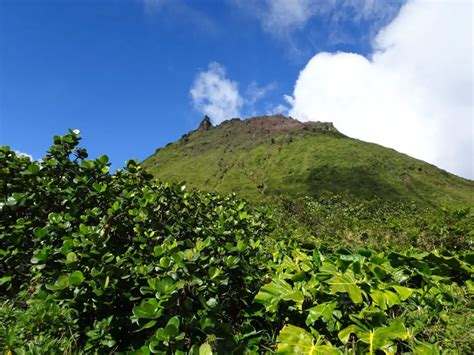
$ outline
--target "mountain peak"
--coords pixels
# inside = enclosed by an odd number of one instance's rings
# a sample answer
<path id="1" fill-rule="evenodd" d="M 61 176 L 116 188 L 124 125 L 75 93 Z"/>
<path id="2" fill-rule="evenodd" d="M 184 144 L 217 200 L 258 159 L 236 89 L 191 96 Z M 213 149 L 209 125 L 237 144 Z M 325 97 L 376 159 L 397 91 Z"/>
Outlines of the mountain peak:
<path id="1" fill-rule="evenodd" d="M 279 114 L 275 115 L 267 115 L 250 117 L 242 120 L 235 118 L 222 122 L 219 126 L 223 125 L 234 124 L 245 126 L 251 129 L 277 133 L 282 132 L 293 131 L 303 129 L 301 130 L 323 131 L 338 132 L 332 122 L 326 122 L 314 121 L 302 122 L 290 116 L 286 116 Z"/>
<path id="2" fill-rule="evenodd" d="M 246 119 L 233 118 L 213 127 L 208 117 L 204 117 L 198 129 L 185 134 L 177 143 L 171 143 L 151 156 L 143 163 L 144 167 L 162 181 L 176 182 L 187 180 L 188 186 L 211 191 L 216 190 L 226 193 L 234 192 L 243 197 L 251 199 L 280 197 L 293 198 L 304 196 L 317 196 L 328 193 L 347 194 L 362 198 L 378 197 L 386 200 L 415 202 L 423 206 L 439 206 L 445 203 L 459 205 L 474 206 L 474 183 L 451 175 L 431 165 L 384 147 L 350 138 L 338 132 L 331 122 L 302 122 L 294 118 L 281 115 L 251 117 Z"/>
<path id="3" fill-rule="evenodd" d="M 197 129 L 199 131 L 207 131 L 211 128 L 213 127 L 212 123 L 210 119 L 206 114 L 203 119 L 199 125 Z"/>
<path id="4" fill-rule="evenodd" d="M 226 120 L 215 126 L 213 125 L 209 116 L 205 115 L 196 130 L 198 132 L 202 132 L 209 131 L 211 128 L 218 127 L 222 128 L 227 127 L 240 127 L 243 129 L 251 130 L 248 132 L 253 132 L 257 131 L 264 132 L 268 134 L 277 134 L 286 132 L 303 130 L 316 132 L 317 131 L 324 131 L 336 133 L 339 133 L 332 122 L 328 122 L 312 121 L 302 122 L 290 116 L 286 116 L 279 114 L 274 115 L 267 115 L 255 116 L 243 119 L 239 118 L 234 118 Z"/>

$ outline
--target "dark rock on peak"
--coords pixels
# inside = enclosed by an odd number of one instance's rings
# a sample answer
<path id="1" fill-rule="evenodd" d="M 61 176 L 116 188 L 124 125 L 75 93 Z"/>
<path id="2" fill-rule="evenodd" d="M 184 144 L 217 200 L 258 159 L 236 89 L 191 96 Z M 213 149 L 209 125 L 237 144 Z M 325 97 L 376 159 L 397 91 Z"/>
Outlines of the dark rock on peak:
<path id="1" fill-rule="evenodd" d="M 324 131 L 336 133 L 340 133 L 338 131 L 331 122 L 310 121 L 302 122 L 292 117 L 279 114 L 274 115 L 256 116 L 244 119 L 236 118 L 232 118 L 224 121 L 216 126 L 213 125 L 209 117 L 206 115 L 201 122 L 196 131 L 208 131 L 212 128 L 217 127 L 233 127 L 233 129 L 238 129 L 237 127 L 245 128 L 250 133 L 259 131 L 271 134 L 302 130 L 307 131 Z"/>
<path id="2" fill-rule="evenodd" d="M 312 121 L 302 122 L 292 117 L 288 117 L 280 114 L 275 115 L 259 116 L 251 117 L 242 121 L 241 121 L 245 126 L 250 128 L 253 130 L 262 130 L 269 133 L 287 132 L 301 129 L 307 131 L 325 131 L 339 133 L 332 122 L 326 122 Z"/>
<path id="3" fill-rule="evenodd" d="M 242 120 L 239 118 L 233 118 L 226 120 L 221 123 L 220 125 L 224 125 L 229 124 L 236 122 L 240 122 Z"/>
<path id="4" fill-rule="evenodd" d="M 199 131 L 207 131 L 211 128 L 213 127 L 212 123 L 210 119 L 206 114 L 205 116 L 199 125 L 197 129 Z"/>

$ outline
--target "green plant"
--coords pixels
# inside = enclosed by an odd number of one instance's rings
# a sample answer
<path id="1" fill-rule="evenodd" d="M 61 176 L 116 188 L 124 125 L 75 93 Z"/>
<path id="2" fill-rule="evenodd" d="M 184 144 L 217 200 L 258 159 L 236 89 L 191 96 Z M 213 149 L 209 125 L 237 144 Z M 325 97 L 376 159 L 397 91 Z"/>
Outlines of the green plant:
<path id="1" fill-rule="evenodd" d="M 77 347 L 77 342 L 79 335 L 77 328 L 74 321 L 74 315 L 70 310 L 62 308 L 56 303 L 52 301 L 45 301 L 33 299 L 23 303 L 8 301 L 4 301 L 0 306 L 0 348 L 6 352 L 25 353 L 34 353 L 39 354 L 43 353 L 60 352 L 64 354 L 72 354 Z"/>
<path id="2" fill-rule="evenodd" d="M 265 319 L 276 334 L 283 327 L 277 340 L 279 352 L 294 345 L 305 349 L 302 353 L 322 353 L 330 348 L 332 352 L 345 350 L 373 354 L 379 349 L 390 353 L 414 350 L 421 346 L 429 346 L 428 341 L 433 341 L 425 333 L 433 320 L 440 319 L 440 315 L 447 310 L 466 305 L 470 299 L 466 293 L 474 271 L 473 254 L 430 253 L 408 250 L 401 252 L 379 253 L 366 249 L 361 249 L 356 252 L 341 249 L 333 254 L 323 254 L 317 249 L 307 251 L 297 247 L 287 254 L 288 243 L 282 243 L 273 250 L 273 261 L 270 265 L 273 270 L 270 274 L 271 281 L 262 287 L 254 300 L 264 307 L 265 312 L 257 311 L 257 315 Z"/>
<path id="3" fill-rule="evenodd" d="M 136 162 L 129 161 L 126 168 L 110 175 L 108 157 L 102 156 L 93 160 L 87 159 L 87 151 L 78 147 L 79 133 L 71 130 L 67 135 L 54 138 L 55 144 L 41 162 L 31 162 L 5 147 L 0 149 L 0 242 L 1 293 L 8 298 L 22 297 L 56 305 L 65 312 L 73 312 L 80 334 L 76 344 L 86 350 L 103 351 L 137 349 L 145 345 L 150 351 L 179 350 L 193 349 L 209 341 L 215 349 L 231 349 L 240 346 L 237 339 L 243 320 L 242 310 L 250 303 L 261 282 L 258 268 L 265 255 L 259 250 L 259 238 L 270 231 L 269 221 L 258 211 L 250 212 L 245 203 L 232 197 L 222 198 L 217 195 L 186 191 L 183 185 L 155 184 Z"/>
<path id="4" fill-rule="evenodd" d="M 295 231 L 292 236 L 303 244 L 312 244 L 325 247 L 334 250 L 343 246 L 350 248 L 368 247 L 380 250 L 397 247 L 402 248 L 416 247 L 427 251 L 438 249 L 457 250 L 461 251 L 474 250 L 474 215 L 469 208 L 453 208 L 433 209 L 421 208 L 413 204 L 408 204 L 401 201 L 395 202 L 386 201 L 378 198 L 370 199 L 363 199 L 348 195 L 322 195 L 317 197 L 307 197 L 293 200 L 283 199 L 274 204 L 274 211 L 275 219 L 282 230 L 282 239 L 287 238 L 287 230 Z"/>
<path id="5" fill-rule="evenodd" d="M 184 139 L 168 144 L 143 161 L 144 168 L 162 181 L 186 181 L 190 187 L 225 193 L 234 193 L 255 202 L 266 203 L 276 198 L 294 199 L 309 196 L 317 198 L 323 194 L 351 195 L 370 200 L 376 197 L 383 201 L 411 203 L 415 202 L 417 206 L 435 208 L 443 206 L 461 207 L 468 206 L 474 209 L 474 182 L 452 175 L 429 164 L 387 148 L 347 137 L 336 131 L 307 126 L 292 119 L 279 116 L 270 116 L 225 122 L 208 130 L 196 130 L 189 133 Z"/>
<path id="6" fill-rule="evenodd" d="M 79 131 L 70 131 L 67 135 L 54 137 L 54 144 L 42 161 L 32 161 L 3 146 L 0 151 L 0 349 L 7 353 L 87 352 L 92 353 L 128 352 L 138 354 L 161 353 L 185 354 L 295 352 L 306 354 L 405 352 L 432 353 L 459 348 L 468 352 L 471 346 L 465 331 L 455 323 L 469 324 L 474 257 L 467 242 L 472 233 L 472 216 L 468 210 L 446 210 L 436 214 L 420 214 L 415 207 L 369 201 L 357 203 L 338 196 L 328 196 L 258 209 L 234 197 L 188 190 L 181 184 L 158 183 L 134 161 L 128 161 L 124 169 L 111 174 L 107 156 L 89 159 L 87 151 L 79 147 Z M 366 235 L 366 243 L 374 248 L 357 248 L 362 239 L 352 245 L 344 240 L 348 233 Z M 394 247 L 376 245 L 377 235 L 396 236 Z M 423 250 L 409 246 L 420 234 L 427 244 L 417 243 Z M 447 335 L 440 334 L 440 327 L 446 327 Z"/>

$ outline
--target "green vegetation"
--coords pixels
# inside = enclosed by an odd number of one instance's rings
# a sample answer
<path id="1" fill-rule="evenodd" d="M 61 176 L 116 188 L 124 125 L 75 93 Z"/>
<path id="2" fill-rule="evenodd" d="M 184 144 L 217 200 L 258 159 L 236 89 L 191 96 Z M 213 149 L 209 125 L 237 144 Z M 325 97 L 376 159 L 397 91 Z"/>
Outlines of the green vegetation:
<path id="1" fill-rule="evenodd" d="M 0 151 L 1 192 L 0 229 L 0 289 L 3 301 L 0 323 L 5 335 L 0 346 L 5 350 L 46 352 L 55 346 L 66 353 L 72 346 L 100 353 L 119 350 L 147 348 L 141 352 L 175 351 L 179 349 L 197 351 L 201 345 L 211 341 L 215 350 L 237 347 L 245 317 L 242 311 L 255 295 L 249 290 L 258 290 L 260 283 L 259 276 L 260 240 L 269 228 L 267 219 L 256 211 L 249 215 L 245 204 L 231 197 L 221 198 L 217 195 L 186 191 L 179 185 L 154 185 L 148 175 L 133 161 L 129 161 L 126 168 L 110 175 L 107 156 L 87 161 L 87 151 L 77 147 L 79 136 L 72 131 L 67 136 L 55 137 L 55 144 L 42 162 L 32 162 L 4 147 Z M 45 309 L 37 309 L 42 303 Z"/>
<path id="2" fill-rule="evenodd" d="M 443 249 L 454 251 L 472 251 L 474 247 L 474 215 L 469 208 L 444 208 L 437 210 L 418 207 L 414 204 L 408 204 L 401 202 L 384 201 L 378 198 L 370 200 L 346 196 L 333 195 L 314 198 L 308 197 L 290 200 L 283 199 L 273 205 L 275 219 L 282 230 L 291 230 L 295 239 L 304 245 L 312 245 L 333 250 L 342 246 L 349 248 L 356 248 L 369 247 L 375 250 L 384 251 L 389 246 L 404 248 L 416 247 L 421 250 L 428 251 Z"/>
<path id="3" fill-rule="evenodd" d="M 262 316 L 271 321 L 276 329 L 282 328 L 277 339 L 277 352 L 291 353 L 290 349 L 300 349 L 303 354 L 335 354 L 349 350 L 359 353 L 375 354 L 378 349 L 388 353 L 408 352 L 436 354 L 443 345 L 443 350 L 449 349 L 438 336 L 450 338 L 434 331 L 433 323 L 450 324 L 449 313 L 458 308 L 470 313 L 471 318 L 468 330 L 462 331 L 465 338 L 451 344 L 451 350 L 460 353 L 471 353 L 472 349 L 472 311 L 467 308 L 469 300 L 468 287 L 472 288 L 472 253 L 455 256 L 446 252 L 421 253 L 411 249 L 400 252 L 375 252 L 364 248 L 353 252 L 346 249 L 340 249 L 332 254 L 325 254 L 317 249 L 310 251 L 295 246 L 294 250 L 284 252 L 280 250 L 273 253 L 271 281 L 260 289 L 254 301 L 265 306 L 265 312 L 261 312 Z M 465 281 L 467 286 L 460 287 Z"/>
<path id="4" fill-rule="evenodd" d="M 162 181 L 186 181 L 188 186 L 208 191 L 216 190 L 225 193 L 235 192 L 238 196 L 253 200 L 280 197 L 289 198 L 309 196 L 319 196 L 323 193 L 350 194 L 362 198 L 378 197 L 384 200 L 412 202 L 424 207 L 457 206 L 474 207 L 474 182 L 460 178 L 439 169 L 434 166 L 387 148 L 346 137 L 334 130 L 325 130 L 279 116 L 272 116 L 241 121 L 237 120 L 228 121 L 207 130 L 198 130 L 186 135 L 180 140 L 159 150 L 143 162 L 143 167 Z"/>
<path id="5" fill-rule="evenodd" d="M 274 205 L 258 208 L 230 195 L 192 191 L 179 184 L 158 183 L 134 161 L 129 161 L 124 169 L 111 174 L 107 156 L 89 160 L 86 151 L 78 146 L 80 140 L 77 130 L 54 138 L 54 144 L 42 161 L 31 161 L 4 147 L 0 148 L 0 349 L 6 353 L 120 353 L 139 354 L 162 353 L 206 355 L 216 353 L 344 354 L 413 353 L 473 353 L 474 316 L 472 298 L 474 291 L 473 217 L 467 208 L 454 207 L 460 200 L 450 195 L 442 195 L 454 205 L 442 210 L 433 210 L 403 202 L 321 194 L 316 197 L 280 200 Z M 327 139 L 343 139 L 335 133 L 327 133 Z"/>

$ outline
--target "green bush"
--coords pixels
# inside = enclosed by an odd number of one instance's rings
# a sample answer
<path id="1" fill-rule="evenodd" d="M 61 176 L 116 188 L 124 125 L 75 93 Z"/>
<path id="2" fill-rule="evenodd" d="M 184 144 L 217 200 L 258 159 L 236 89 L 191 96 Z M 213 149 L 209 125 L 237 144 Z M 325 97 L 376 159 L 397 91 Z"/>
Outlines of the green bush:
<path id="1" fill-rule="evenodd" d="M 298 354 L 326 354 L 347 352 L 375 354 L 378 349 L 387 353 L 420 352 L 422 348 L 432 354 L 438 352 L 435 342 L 443 341 L 443 337 L 433 338 L 430 334 L 435 328 L 433 324 L 439 322 L 447 324 L 446 313 L 455 308 L 467 310 L 470 300 L 468 293 L 472 285 L 471 280 L 474 274 L 474 254 L 468 253 L 457 255 L 447 252 L 418 252 L 413 249 L 386 253 L 363 249 L 355 250 L 339 249 L 335 254 L 323 254 L 319 249 L 305 250 L 293 244 L 294 249 L 288 251 L 288 242 L 281 242 L 272 249 L 272 260 L 269 264 L 269 282 L 261 288 L 254 301 L 264 308 L 253 313 L 266 321 L 267 327 L 275 334 L 279 332 L 277 351 L 283 353 L 291 353 L 289 349 L 298 349 Z M 458 341 L 457 345 L 467 346 Z"/>
<path id="2" fill-rule="evenodd" d="M 256 210 L 250 213 L 245 203 L 238 201 L 232 196 L 221 198 L 216 194 L 188 192 L 180 185 L 155 184 L 135 161 L 128 161 L 125 169 L 110 175 L 107 156 L 88 161 L 86 150 L 78 148 L 79 132 L 71 131 L 68 135 L 54 138 L 54 145 L 41 162 L 34 162 L 17 155 L 6 146 L 0 149 L 0 259 L 1 291 L 5 298 L 39 299 L 48 304 L 53 301 L 65 311 L 73 313 L 80 333 L 77 343 L 80 348 L 98 351 L 122 350 L 146 346 L 152 351 L 190 349 L 212 340 L 215 349 L 233 349 L 240 346 L 238 338 L 245 308 L 252 300 L 262 281 L 258 268 L 265 256 L 259 250 L 259 238 L 267 234 L 270 227 L 266 218 Z"/>

